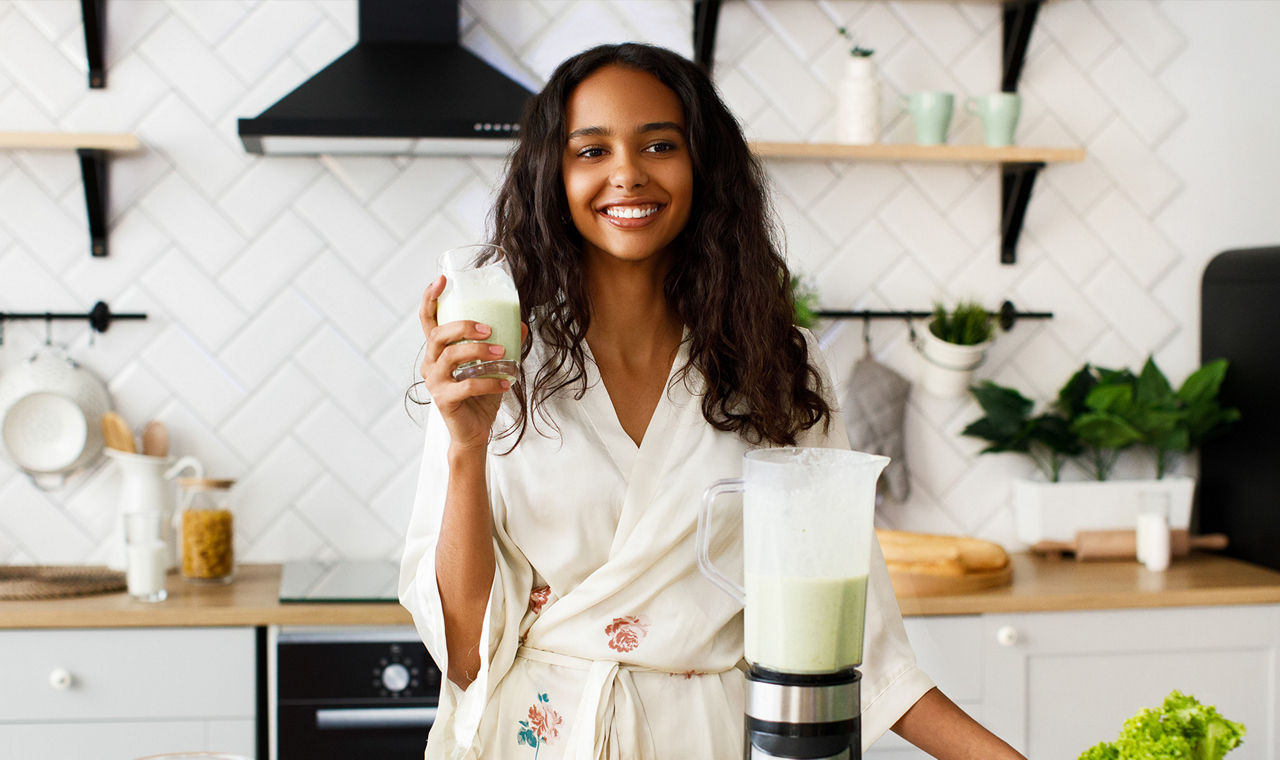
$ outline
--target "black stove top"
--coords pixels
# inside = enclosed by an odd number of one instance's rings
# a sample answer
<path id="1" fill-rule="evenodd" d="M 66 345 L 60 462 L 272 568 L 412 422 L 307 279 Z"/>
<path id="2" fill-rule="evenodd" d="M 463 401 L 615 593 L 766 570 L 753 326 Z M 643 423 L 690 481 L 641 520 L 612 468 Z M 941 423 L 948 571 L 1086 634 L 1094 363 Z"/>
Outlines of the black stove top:
<path id="1" fill-rule="evenodd" d="M 338 561 L 294 561 L 283 564 L 278 600 L 283 603 L 310 603 L 321 602 L 346 603 L 361 602 L 378 603 L 399 601 L 397 591 L 399 563 L 389 560 L 342 560 Z"/>

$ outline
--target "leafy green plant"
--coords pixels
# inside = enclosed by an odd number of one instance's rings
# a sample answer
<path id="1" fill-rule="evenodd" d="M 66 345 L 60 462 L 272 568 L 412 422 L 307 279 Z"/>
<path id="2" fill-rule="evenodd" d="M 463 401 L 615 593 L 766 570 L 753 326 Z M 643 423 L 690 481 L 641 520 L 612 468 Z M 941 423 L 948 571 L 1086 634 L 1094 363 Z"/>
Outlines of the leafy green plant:
<path id="1" fill-rule="evenodd" d="M 861 47 L 847 27 L 843 26 L 839 26 L 837 30 L 839 34 L 852 44 L 850 51 L 850 55 L 856 57 L 866 57 L 873 54 L 875 50 Z"/>
<path id="2" fill-rule="evenodd" d="M 950 311 L 940 302 L 936 302 L 929 328 L 933 335 L 944 341 L 958 345 L 976 345 L 987 341 L 991 336 L 994 324 L 994 316 L 978 303 L 971 301 L 961 301 Z"/>
<path id="3" fill-rule="evenodd" d="M 1191 374 L 1176 392 L 1152 358 L 1148 358 L 1137 377 L 1127 370 L 1118 371 L 1098 369 L 1097 383 L 1084 396 L 1083 409 L 1073 416 L 1072 429 L 1091 450 L 1095 474 L 1099 480 L 1105 480 L 1120 451 L 1134 444 L 1145 444 L 1156 453 L 1156 479 L 1165 477 L 1174 454 L 1190 452 L 1205 439 L 1239 417 L 1238 409 L 1222 407 L 1217 398 L 1228 364 L 1221 359 L 1208 363 Z"/>
<path id="4" fill-rule="evenodd" d="M 1102 742 L 1081 754 L 1078 760 L 1173 760 L 1183 758 L 1187 760 L 1219 760 L 1241 743 L 1245 734 L 1245 726 L 1221 716 L 1213 706 L 1203 705 L 1194 697 L 1174 690 L 1165 699 L 1159 708 L 1146 708 L 1127 720 L 1115 742 Z"/>
<path id="5" fill-rule="evenodd" d="M 965 427 L 961 434 L 985 439 L 991 444 L 980 453 L 1018 452 L 1029 456 L 1050 482 L 1057 482 L 1064 462 L 1076 456 L 1098 481 L 1108 479 L 1123 451 L 1138 445 L 1149 447 L 1156 454 L 1156 478 L 1164 478 L 1174 455 L 1189 453 L 1207 438 L 1218 433 L 1240 417 L 1239 409 L 1222 407 L 1217 397 L 1228 366 L 1226 360 L 1215 360 L 1194 371 L 1176 392 L 1150 357 L 1138 376 L 1127 369 L 1115 370 L 1085 365 L 1068 379 L 1046 413 L 1031 417 L 1034 403 L 1015 390 L 986 381 L 970 389 L 986 415 Z"/>
<path id="6" fill-rule="evenodd" d="M 985 439 L 990 443 L 981 453 L 1011 452 L 1024 454 L 1031 458 L 1050 482 L 1058 482 L 1062 465 L 1070 457 L 1077 455 L 1082 451 L 1078 439 L 1070 430 L 1068 420 L 1052 411 L 1031 417 L 1034 403 L 1013 389 L 1000 386 L 990 381 L 982 381 L 979 385 L 973 386 L 971 391 L 986 415 L 971 423 L 962 431 L 963 435 Z"/>
<path id="7" fill-rule="evenodd" d="M 790 286 L 793 304 L 793 321 L 798 326 L 810 329 L 817 323 L 818 297 L 816 290 L 807 280 L 793 275 L 790 279 Z"/>

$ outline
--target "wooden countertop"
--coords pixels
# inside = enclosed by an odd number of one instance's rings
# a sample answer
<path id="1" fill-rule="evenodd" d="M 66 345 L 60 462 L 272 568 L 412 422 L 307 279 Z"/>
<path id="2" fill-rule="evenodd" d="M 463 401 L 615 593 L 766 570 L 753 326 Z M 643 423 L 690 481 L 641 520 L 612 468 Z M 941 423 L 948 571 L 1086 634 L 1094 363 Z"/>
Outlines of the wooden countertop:
<path id="1" fill-rule="evenodd" d="M 1013 578 L 1012 585 L 965 594 L 912 598 L 903 596 L 903 590 L 898 588 L 900 609 L 907 616 L 1056 611 L 1280 603 L 1280 572 L 1219 555 L 1196 553 L 1174 560 L 1165 572 L 1151 572 L 1135 561 L 1078 561 L 1071 559 L 1052 560 L 1029 554 L 1012 554 Z"/>
<path id="2" fill-rule="evenodd" d="M 898 596 L 903 615 L 912 616 L 1249 604 L 1280 604 L 1280 572 L 1216 555 L 1198 554 L 1175 560 L 1165 573 L 1150 572 L 1134 561 L 1078 562 L 1070 559 L 1048 560 L 1026 554 L 1015 554 L 1012 586 L 958 595 L 913 598 Z M 406 625 L 412 622 L 408 612 L 395 603 L 280 603 L 277 597 L 281 569 L 279 565 L 243 565 L 233 583 L 221 587 L 189 584 L 173 573 L 168 577 L 168 600 L 153 604 L 132 601 L 123 593 L 41 601 L 0 601 L 0 628 L 66 628 L 305 625 Z"/>
<path id="3" fill-rule="evenodd" d="M 184 581 L 179 574 L 169 573 L 166 586 L 168 598 L 159 604 L 133 601 L 123 592 L 53 600 L 29 601 L 0 601 L 0 628 L 59 628 L 308 625 L 370 625 L 375 626 L 413 624 L 409 613 L 397 603 L 280 603 L 278 599 L 281 565 L 240 565 L 232 583 L 224 585 L 198 585 Z"/>

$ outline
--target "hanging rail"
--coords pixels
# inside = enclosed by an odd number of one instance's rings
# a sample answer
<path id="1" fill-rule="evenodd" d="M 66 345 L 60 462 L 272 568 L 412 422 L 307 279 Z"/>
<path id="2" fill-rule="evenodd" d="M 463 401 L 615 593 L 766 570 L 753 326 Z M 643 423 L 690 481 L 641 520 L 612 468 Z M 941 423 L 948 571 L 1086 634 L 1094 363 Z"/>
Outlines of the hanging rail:
<path id="1" fill-rule="evenodd" d="M 902 319 L 927 318 L 932 317 L 934 312 L 930 311 L 855 310 L 851 311 L 836 311 L 820 310 L 813 313 L 819 318 L 842 319 Z M 1002 329 L 1007 331 L 1012 328 L 1018 319 L 1053 319 L 1053 312 L 1018 312 L 1011 301 L 1005 300 L 998 311 L 990 313 L 996 318 Z"/>
<path id="2" fill-rule="evenodd" d="M 142 320 L 147 318 L 146 313 L 112 313 L 106 302 L 98 301 L 88 313 L 42 312 L 31 312 L 25 313 L 0 311 L 0 344 L 3 344 L 3 322 L 11 320 L 43 320 L 48 323 L 57 320 L 87 320 L 92 328 L 97 333 L 102 333 L 106 331 L 114 320 Z"/>

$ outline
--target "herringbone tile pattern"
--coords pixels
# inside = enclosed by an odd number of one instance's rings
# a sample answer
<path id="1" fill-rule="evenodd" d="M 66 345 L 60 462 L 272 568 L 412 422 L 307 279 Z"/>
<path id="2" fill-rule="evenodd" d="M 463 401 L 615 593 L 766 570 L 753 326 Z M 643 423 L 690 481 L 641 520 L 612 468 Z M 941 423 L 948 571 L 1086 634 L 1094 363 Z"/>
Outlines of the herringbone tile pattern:
<path id="1" fill-rule="evenodd" d="M 210 474 L 239 479 L 239 535 L 245 560 L 396 556 L 415 483 L 420 434 L 402 402 L 420 341 L 414 315 L 436 251 L 479 237 L 502 161 L 477 158 L 256 158 L 242 152 L 234 119 L 257 113 L 348 47 L 355 37 L 355 0 L 113 0 L 108 5 L 108 89 L 87 90 L 79 6 L 75 0 L 0 1 L 0 130 L 133 131 L 146 150 L 112 161 L 111 257 L 90 260 L 78 169 L 71 154 L 0 151 L 0 310 L 82 310 L 101 298 L 117 311 L 146 311 L 146 323 L 120 323 L 90 345 L 86 326 L 58 323 L 52 338 L 108 380 L 119 410 L 136 425 L 157 417 L 171 426 L 177 452 L 199 455 Z M 1008 297 L 1023 308 L 1056 312 L 1049 324 L 1024 323 L 999 339 L 983 374 L 1049 395 L 1079 362 L 1132 364 L 1175 343 L 1186 359 L 1188 316 L 1157 295 L 1183 256 L 1153 221 L 1182 185 L 1156 151 L 1185 116 L 1158 78 L 1185 43 L 1157 3 L 1068 1 L 1044 7 L 1024 72 L 1023 144 L 1087 146 L 1088 162 L 1051 168 L 1040 176 L 1015 267 L 998 266 L 998 175 L 994 168 L 773 160 L 770 168 L 791 262 L 819 285 L 827 308 L 926 308 L 938 297 L 976 296 L 993 305 Z M 803 0 L 735 0 L 724 5 L 714 68 L 719 86 L 753 138 L 828 141 L 834 133 L 832 88 L 845 52 L 834 26 L 847 23 L 876 54 L 883 77 L 885 141 L 913 139 L 898 98 L 916 89 L 948 89 L 963 97 L 999 88 L 999 6 L 982 3 Z M 640 38 L 690 53 L 691 15 L 688 0 L 463 0 L 463 40 L 533 87 L 565 56 L 598 42 Z M 1009 538 L 1008 481 L 1028 470 L 1015 461 L 973 455 L 979 446 L 956 435 L 975 407 L 915 394 L 906 421 L 913 494 L 908 504 L 886 505 L 882 518 L 898 527 Z M 116 511 L 118 476 L 110 466 L 79 477 L 65 490 L 46 494 L 6 464 L 0 467 L 0 562 L 101 562 Z M 876 355 L 909 375 L 916 371 L 905 325 L 876 323 L 870 332 Z M 6 323 L 0 371 L 24 358 L 46 337 L 43 323 Z M 825 334 L 837 378 L 861 352 L 861 327 L 843 324 Z M 977 123 L 958 109 L 951 141 L 979 142 Z"/>

